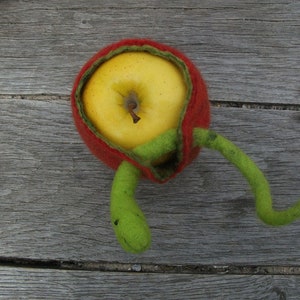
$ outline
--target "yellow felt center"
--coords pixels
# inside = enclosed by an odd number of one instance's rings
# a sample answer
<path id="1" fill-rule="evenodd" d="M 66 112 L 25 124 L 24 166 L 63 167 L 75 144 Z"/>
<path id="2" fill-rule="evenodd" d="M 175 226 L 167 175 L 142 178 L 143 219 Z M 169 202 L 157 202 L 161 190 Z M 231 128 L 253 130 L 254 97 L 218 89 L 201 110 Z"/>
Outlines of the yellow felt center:
<path id="1" fill-rule="evenodd" d="M 106 138 L 113 143 L 126 149 L 131 149 L 150 140 L 171 128 L 177 127 L 186 96 L 187 88 L 182 73 L 175 64 L 161 57 L 144 52 L 126 52 L 113 57 L 101 65 L 92 75 L 85 86 L 82 96 L 85 114 L 99 132 Z M 134 120 L 134 115 L 138 116 L 139 120 Z"/>

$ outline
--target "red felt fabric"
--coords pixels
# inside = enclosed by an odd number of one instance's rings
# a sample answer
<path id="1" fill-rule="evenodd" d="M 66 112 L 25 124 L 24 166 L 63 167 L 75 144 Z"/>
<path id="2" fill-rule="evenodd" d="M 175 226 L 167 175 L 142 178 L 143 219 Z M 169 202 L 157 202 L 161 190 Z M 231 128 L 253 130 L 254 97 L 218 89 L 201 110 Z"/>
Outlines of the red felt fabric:
<path id="1" fill-rule="evenodd" d="M 88 146 L 93 154 L 113 169 L 116 169 L 123 160 L 127 160 L 142 170 L 143 176 L 156 182 L 164 182 L 175 176 L 197 156 L 200 149 L 197 147 L 193 147 L 193 128 L 196 127 L 208 128 L 210 121 L 210 109 L 206 86 L 199 72 L 192 62 L 183 54 L 177 50 L 169 46 L 146 39 L 126 39 L 110 45 L 96 53 L 82 68 L 75 81 L 71 96 L 71 101 L 73 116 L 77 129 L 84 141 Z M 130 158 L 125 154 L 118 150 L 113 148 L 95 135 L 89 128 L 82 119 L 76 104 L 75 95 L 76 88 L 86 71 L 100 58 L 106 55 L 111 51 L 123 46 L 131 46 L 133 45 L 141 46 L 149 45 L 163 51 L 167 51 L 184 61 L 189 70 L 193 86 L 192 93 L 182 124 L 181 130 L 183 135 L 182 148 L 182 159 L 173 174 L 168 178 L 160 180 L 153 175 L 150 169 L 138 163 Z"/>

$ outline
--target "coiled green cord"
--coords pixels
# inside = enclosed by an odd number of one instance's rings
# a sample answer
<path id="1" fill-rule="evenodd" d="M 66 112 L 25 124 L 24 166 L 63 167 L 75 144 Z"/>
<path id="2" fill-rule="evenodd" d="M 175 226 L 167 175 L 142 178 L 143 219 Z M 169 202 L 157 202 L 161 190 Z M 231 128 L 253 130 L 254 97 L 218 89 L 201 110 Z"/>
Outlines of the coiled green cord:
<path id="1" fill-rule="evenodd" d="M 124 250 L 133 253 L 140 253 L 146 250 L 151 244 L 151 234 L 145 217 L 134 199 L 134 195 L 137 184 L 141 174 L 140 170 L 129 163 L 124 161 L 119 167 L 117 171 L 113 182 L 111 194 L 111 219 L 117 238 Z M 272 200 L 268 182 L 262 172 L 250 158 L 240 149 L 227 139 L 209 129 L 195 128 L 193 132 L 194 146 L 206 147 L 218 151 L 228 160 L 240 170 L 249 183 L 255 196 L 256 202 L 256 209 L 258 217 L 267 224 L 275 226 L 286 225 L 300 217 L 300 200 L 287 210 L 277 211 L 272 208 Z M 176 150 L 176 130 L 170 130 L 148 143 L 140 146 L 134 149 L 134 153 L 138 155 L 150 163 L 166 153 Z"/>
<path id="2" fill-rule="evenodd" d="M 250 158 L 240 149 L 227 139 L 216 133 L 210 130 L 198 128 L 194 129 L 194 145 L 203 146 L 218 151 L 229 161 L 238 168 L 247 180 L 255 196 L 257 216 L 267 224 L 275 226 L 286 225 L 300 217 L 300 201 L 288 209 L 287 210 L 279 211 L 274 210 L 272 206 L 272 200 L 268 182 L 262 172 Z"/>

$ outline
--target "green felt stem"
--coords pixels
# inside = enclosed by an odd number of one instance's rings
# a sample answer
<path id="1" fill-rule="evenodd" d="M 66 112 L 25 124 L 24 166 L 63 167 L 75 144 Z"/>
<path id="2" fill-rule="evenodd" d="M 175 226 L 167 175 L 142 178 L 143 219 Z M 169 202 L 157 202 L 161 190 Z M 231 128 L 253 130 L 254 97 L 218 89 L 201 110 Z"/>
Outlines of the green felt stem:
<path id="1" fill-rule="evenodd" d="M 266 223 L 273 226 L 286 225 L 300 217 L 300 201 L 299 201 L 291 207 L 285 210 L 279 211 L 274 210 L 272 206 L 272 200 L 268 182 L 262 172 L 250 158 L 240 149 L 227 139 L 212 131 L 207 129 L 195 128 L 193 133 L 194 135 L 194 145 L 205 147 L 219 151 L 222 155 L 240 170 L 240 171 L 248 181 L 255 196 L 257 213 L 260 219 Z"/>

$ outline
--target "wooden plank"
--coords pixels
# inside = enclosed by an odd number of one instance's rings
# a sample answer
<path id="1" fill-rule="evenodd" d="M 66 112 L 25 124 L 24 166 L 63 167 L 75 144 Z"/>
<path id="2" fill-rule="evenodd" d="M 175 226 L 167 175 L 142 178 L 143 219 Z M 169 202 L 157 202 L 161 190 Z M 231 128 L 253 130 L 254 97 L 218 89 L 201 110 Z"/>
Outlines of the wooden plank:
<path id="1" fill-rule="evenodd" d="M 228 299 L 232 300 L 237 299 L 299 299 L 300 289 L 300 276 L 240 276 L 224 275 L 220 276 L 212 275 L 199 275 L 161 274 L 93 272 L 75 271 L 65 271 L 34 269 L 6 268 L 2 267 L 0 270 L 0 299 L 77 299 Z"/>
<path id="2" fill-rule="evenodd" d="M 121 250 L 115 239 L 109 220 L 109 192 L 114 173 L 90 154 L 80 139 L 74 127 L 68 99 L 43 98 L 25 99 L 0 99 L 1 110 L 0 115 L 1 130 L 0 135 L 0 197 L 0 256 L 6 256 L 51 259 L 74 259 L 118 261 L 137 261 L 155 263 L 203 263 L 207 264 L 254 263 L 299 265 L 300 251 L 299 222 L 283 228 L 269 228 L 256 219 L 254 208 L 253 197 L 242 176 L 218 154 L 204 149 L 197 160 L 175 179 L 163 185 L 159 185 L 146 181 L 140 183 L 136 196 L 148 219 L 153 235 L 152 249 L 140 256 L 128 255 Z M 213 119 L 212 128 L 226 136 L 247 152 L 259 165 L 270 181 L 277 208 L 287 207 L 299 199 L 299 169 L 300 165 L 299 112 L 219 108 L 214 107 L 212 111 Z"/>
<path id="3" fill-rule="evenodd" d="M 49 1 L 0 1 L 0 89 L 2 94 L 69 94 L 75 76 L 85 61 L 99 49 L 110 43 L 126 37 L 148 37 L 173 46 L 187 54 L 201 70 L 208 84 L 211 99 L 217 101 L 292 104 L 299 104 L 299 27 L 300 14 L 299 2 L 278 0 L 272 2 L 255 0 L 245 1 L 232 0 L 228 1 L 214 0 L 194 1 L 113 1 L 107 0 L 103 1 L 63 1 L 59 0 Z"/>

